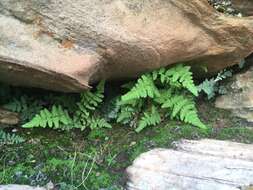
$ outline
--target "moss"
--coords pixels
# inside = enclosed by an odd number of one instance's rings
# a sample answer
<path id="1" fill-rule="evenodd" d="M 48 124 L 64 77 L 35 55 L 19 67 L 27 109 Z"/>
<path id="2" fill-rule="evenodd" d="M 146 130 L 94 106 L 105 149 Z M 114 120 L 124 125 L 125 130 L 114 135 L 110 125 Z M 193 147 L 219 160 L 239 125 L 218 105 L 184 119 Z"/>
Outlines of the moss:
<path id="1" fill-rule="evenodd" d="M 38 185 L 44 185 L 51 181 L 62 190 L 86 189 L 95 190 L 102 188 L 113 190 L 117 190 L 121 189 L 125 182 L 125 177 L 124 172 L 126 167 L 130 165 L 132 161 L 142 153 L 154 148 L 171 148 L 175 140 L 186 139 L 214 138 L 225 140 L 231 140 L 240 142 L 253 143 L 253 131 L 249 128 L 245 127 L 244 123 L 237 119 L 231 117 L 229 113 L 212 108 L 212 105 L 205 104 L 200 106 L 202 117 L 207 123 L 216 127 L 209 131 L 204 131 L 187 125 L 183 125 L 179 122 L 167 121 L 158 126 L 146 129 L 142 133 L 138 134 L 134 132 L 126 126 L 114 126 L 113 130 L 96 130 L 91 132 L 87 135 L 79 131 L 65 132 L 38 129 L 32 130 L 20 130 L 19 134 L 26 139 L 26 142 L 15 146 L 8 145 L 0 148 L 0 184 L 14 183 Z M 225 125 L 230 128 L 224 128 Z"/>
<path id="2" fill-rule="evenodd" d="M 230 128 L 224 128 L 217 131 L 216 130 L 216 134 L 213 134 L 213 137 L 217 139 L 224 140 L 230 140 L 243 143 L 253 143 L 253 129 L 244 127 L 234 127 Z"/>

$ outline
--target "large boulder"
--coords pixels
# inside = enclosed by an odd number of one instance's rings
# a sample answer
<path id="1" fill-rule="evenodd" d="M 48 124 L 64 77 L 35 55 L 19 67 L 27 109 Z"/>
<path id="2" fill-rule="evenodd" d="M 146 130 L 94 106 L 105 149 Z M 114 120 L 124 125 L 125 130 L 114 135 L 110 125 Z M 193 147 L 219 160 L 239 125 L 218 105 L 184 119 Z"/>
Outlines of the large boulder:
<path id="1" fill-rule="evenodd" d="M 184 140 L 176 143 L 176 150 L 166 149 L 154 149 L 139 156 L 127 170 L 128 180 L 126 190 L 251 190 L 253 182 L 253 155 L 253 145 L 242 144 L 233 142 L 204 139 L 199 141 L 192 141 Z"/>
<path id="2" fill-rule="evenodd" d="M 89 85 L 101 79 L 123 79 L 137 76 L 141 73 L 161 67 L 181 62 L 194 61 L 193 65 L 197 68 L 207 66 L 210 73 L 237 63 L 243 58 L 253 52 L 253 21 L 251 17 L 239 18 L 225 16 L 217 11 L 205 0 L 188 1 L 184 0 L 102 0 L 8 0 L 0 1 L 0 80 L 11 84 L 36 87 L 69 92 L 77 92 L 89 88 Z"/>

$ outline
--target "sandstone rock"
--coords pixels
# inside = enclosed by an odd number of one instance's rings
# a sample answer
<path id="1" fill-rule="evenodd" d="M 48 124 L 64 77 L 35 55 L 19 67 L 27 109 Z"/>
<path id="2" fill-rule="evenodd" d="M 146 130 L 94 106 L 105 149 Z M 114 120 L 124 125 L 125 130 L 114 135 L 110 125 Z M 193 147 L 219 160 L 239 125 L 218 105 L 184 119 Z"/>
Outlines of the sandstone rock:
<path id="1" fill-rule="evenodd" d="M 235 75 L 228 83 L 228 88 L 230 89 L 226 95 L 221 96 L 216 99 L 215 106 L 219 108 L 231 110 L 236 116 L 246 119 L 249 122 L 253 122 L 253 68 L 252 66 L 249 70 L 243 73 Z"/>
<path id="2" fill-rule="evenodd" d="M 54 0 L 5 0 L 0 2 L 0 80 L 11 84 L 36 87 L 69 92 L 76 92 L 89 88 L 89 85 L 101 79 L 121 79 L 135 77 L 141 73 L 161 67 L 181 62 L 194 60 L 194 67 L 199 68 L 206 65 L 211 73 L 236 63 L 253 52 L 253 19 L 249 17 L 242 18 L 228 17 L 218 12 L 205 0 L 188 1 L 184 0 L 145 0 L 141 1 L 137 0 Z"/>
<path id="3" fill-rule="evenodd" d="M 0 185 L 0 190 L 47 190 L 44 188 L 38 187 L 34 187 L 23 185 Z"/>
<path id="4" fill-rule="evenodd" d="M 230 142 L 211 140 L 194 141 L 190 141 L 184 140 L 176 144 L 177 150 L 161 149 L 155 149 L 145 153 L 141 154 L 127 170 L 128 177 L 127 190 L 215 190 L 231 190 L 252 189 L 251 184 L 253 184 L 253 145 Z"/>

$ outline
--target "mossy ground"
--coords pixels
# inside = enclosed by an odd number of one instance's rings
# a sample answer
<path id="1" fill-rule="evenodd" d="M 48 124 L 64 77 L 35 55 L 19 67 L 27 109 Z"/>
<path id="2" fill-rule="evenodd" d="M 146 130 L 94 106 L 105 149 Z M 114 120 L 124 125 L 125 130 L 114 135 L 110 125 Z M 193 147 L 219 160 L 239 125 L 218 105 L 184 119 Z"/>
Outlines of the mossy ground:
<path id="1" fill-rule="evenodd" d="M 201 118 L 212 127 L 207 133 L 196 128 L 172 121 L 167 121 L 158 126 L 146 129 L 142 133 L 138 134 L 126 126 L 119 126 L 115 125 L 113 129 L 105 130 L 97 130 L 89 132 L 72 131 L 68 132 L 57 131 L 45 129 L 39 129 L 29 130 L 19 129 L 18 134 L 25 138 L 27 142 L 17 145 L 10 145 L 0 146 L 0 184 L 7 184 L 11 183 L 37 185 L 44 185 L 51 181 L 56 185 L 56 189 L 66 190 L 77 189 L 87 189 L 91 190 L 104 189 L 123 189 L 126 179 L 124 171 L 138 155 L 155 147 L 171 148 L 174 141 L 182 139 L 191 139 L 210 138 L 226 140 L 230 140 L 247 143 L 253 143 L 253 130 L 245 123 L 239 119 L 235 118 L 228 112 L 220 110 L 214 108 L 212 103 L 200 102 L 199 107 Z"/>

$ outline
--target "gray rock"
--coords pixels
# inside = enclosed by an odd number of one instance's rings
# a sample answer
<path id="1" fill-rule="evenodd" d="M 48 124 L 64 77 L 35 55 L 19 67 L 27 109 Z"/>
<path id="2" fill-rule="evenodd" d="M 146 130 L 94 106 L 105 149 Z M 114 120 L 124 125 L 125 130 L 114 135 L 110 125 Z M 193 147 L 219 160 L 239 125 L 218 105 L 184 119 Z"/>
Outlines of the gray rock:
<path id="1" fill-rule="evenodd" d="M 207 140 L 193 141 L 184 140 L 176 144 L 176 150 L 162 149 L 155 149 L 140 155 L 127 170 L 128 177 L 127 190 L 232 190 L 251 189 L 250 185 L 253 184 L 253 145 L 222 141 L 211 140 L 205 139 Z"/>
<path id="2" fill-rule="evenodd" d="M 11 112 L 5 109 L 2 109 L 0 106 L 0 124 L 9 125 L 15 125 L 19 123 L 20 122 L 20 118 L 18 114 L 13 112 Z"/>
<path id="3" fill-rule="evenodd" d="M 237 74 L 230 80 L 229 80 L 227 84 L 227 88 L 229 89 L 228 94 L 221 96 L 216 99 L 215 106 L 218 108 L 230 110 L 237 116 L 245 119 L 249 122 L 253 122 L 253 68 L 252 66 L 249 70 L 243 73 Z"/>
<path id="4" fill-rule="evenodd" d="M 46 190 L 45 188 L 39 187 L 33 187 L 25 185 L 13 185 L 9 184 L 11 185 L 0 185 L 0 190 Z"/>

